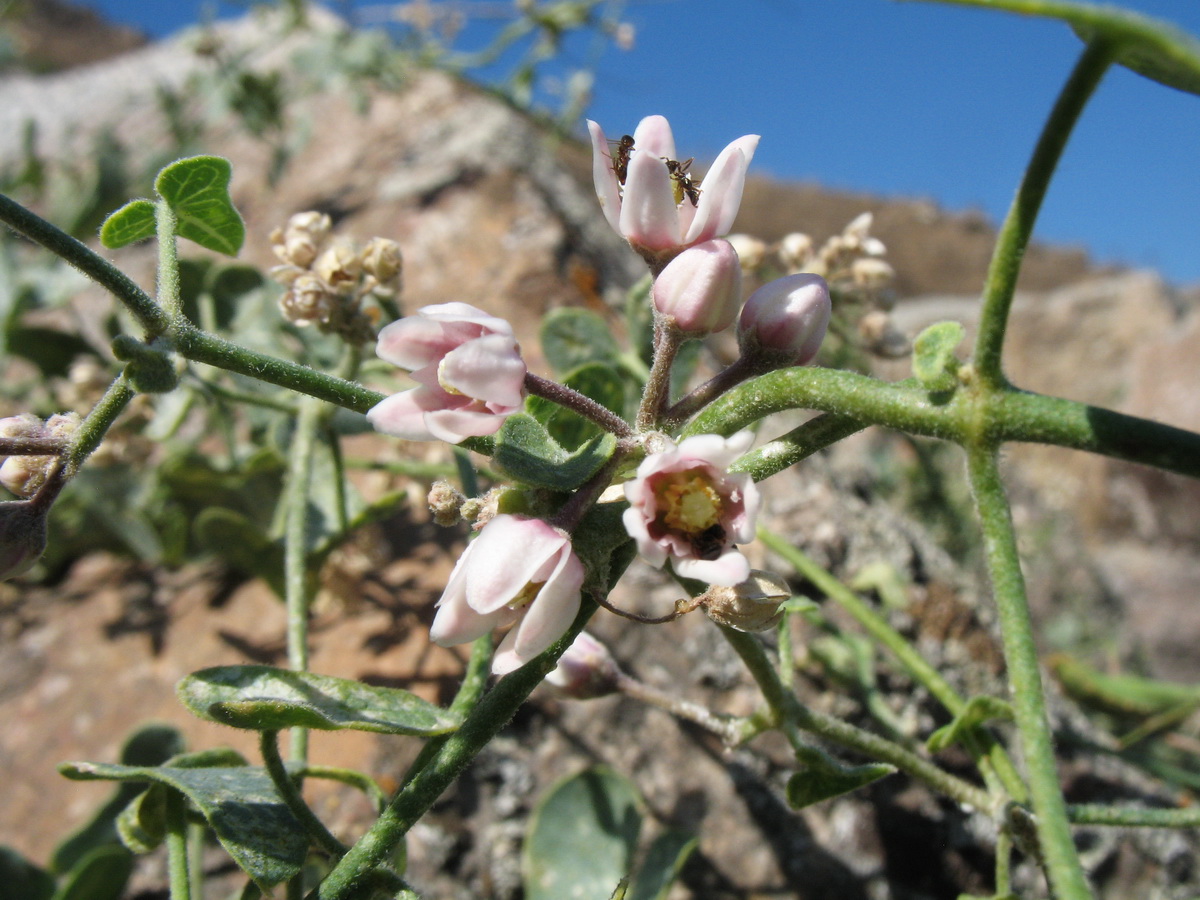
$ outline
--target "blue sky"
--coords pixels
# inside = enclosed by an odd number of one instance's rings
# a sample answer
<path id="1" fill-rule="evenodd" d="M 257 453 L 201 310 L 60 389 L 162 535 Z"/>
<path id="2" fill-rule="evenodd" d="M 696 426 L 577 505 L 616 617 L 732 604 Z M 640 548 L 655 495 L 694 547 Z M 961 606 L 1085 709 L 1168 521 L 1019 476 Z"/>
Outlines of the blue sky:
<path id="1" fill-rule="evenodd" d="M 681 155 L 711 158 L 732 138 L 749 132 L 763 135 L 753 171 L 881 195 L 930 197 L 949 210 L 982 209 L 996 222 L 1003 216 L 1045 116 L 1082 46 L 1065 24 L 990 11 L 892 0 L 629 0 L 622 18 L 637 26 L 633 51 L 608 50 L 599 60 L 594 101 L 588 113 L 612 136 L 631 130 L 641 116 L 659 112 L 671 118 Z M 1116 67 L 1105 78 L 1074 135 L 1043 209 L 1035 236 L 1042 240 L 1084 246 L 1100 261 L 1158 268 L 1173 283 L 1200 283 L 1200 97 L 1171 90 Z M 90 0 L 108 15 L 158 36 L 199 19 L 204 8 L 228 11 L 238 6 L 191 1 Z M 1200 0 L 1129 0 L 1124 5 L 1172 22 L 1200 36 Z M 588 56 L 583 43 L 567 49 L 580 63 Z"/>

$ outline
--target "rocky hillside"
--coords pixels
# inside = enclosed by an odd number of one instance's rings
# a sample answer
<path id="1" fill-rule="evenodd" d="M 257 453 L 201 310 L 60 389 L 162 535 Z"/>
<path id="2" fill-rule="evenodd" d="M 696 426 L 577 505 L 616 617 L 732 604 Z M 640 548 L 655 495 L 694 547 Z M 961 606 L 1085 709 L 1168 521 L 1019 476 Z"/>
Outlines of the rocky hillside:
<path id="1" fill-rule="evenodd" d="M 569 304 L 606 310 L 640 274 L 640 263 L 607 227 L 589 190 L 584 147 L 551 145 L 535 123 L 478 89 L 437 73 L 413 72 L 402 90 L 297 90 L 288 96 L 287 125 L 296 136 L 281 166 L 279 147 L 209 95 L 194 101 L 202 149 L 234 161 L 233 196 L 248 221 L 247 262 L 273 265 L 267 234 L 296 210 L 323 209 L 347 237 L 393 237 L 405 252 L 405 307 L 459 299 L 512 319 L 536 368 L 536 328 L 544 311 Z M 617 697 L 588 708 L 540 697 L 412 836 L 412 876 L 435 896 L 514 898 L 521 818 L 544 786 L 590 759 L 635 774 L 660 824 L 704 824 L 704 836 L 680 898 L 806 897 L 950 896 L 986 889 L 989 862 L 961 849 L 973 822 L 900 781 L 799 815 L 784 808 L 778 791 L 790 754 L 775 745 L 727 754 L 701 733 Z M 147 717 L 175 722 L 198 747 L 233 741 L 254 752 L 242 735 L 190 720 L 172 696 L 176 679 L 202 665 L 283 659 L 282 608 L 261 583 L 234 583 L 210 568 L 168 574 L 107 557 L 83 559 L 54 587 L 4 585 L 0 592 L 0 721 L 0 761 L 7 811 L 0 838 L 38 860 L 106 794 L 56 778 L 58 759 L 114 759 L 121 735 Z M 1016 509 L 1047 649 L 1058 647 L 1071 628 L 1123 625 L 1105 639 L 1115 656 L 1142 653 L 1162 675 L 1198 680 L 1200 619 L 1191 595 L 1200 575 L 1195 485 L 1108 461 L 1034 447 L 1010 453 Z M 1199 428 L 1200 325 L 1191 300 L 1149 273 L 1097 271 L 1079 249 L 1035 247 L 1027 258 L 1008 366 L 1017 384 Z M 870 432 L 774 483 L 770 523 L 847 578 L 882 560 L 911 582 L 908 626 L 916 641 L 963 679 L 990 685 L 1000 665 L 977 571 L 933 538 L 935 522 L 887 501 L 885 483 L 914 470 L 912 449 Z M 388 527 L 359 562 L 354 600 L 322 606 L 315 627 L 314 669 L 443 697 L 458 671 L 460 657 L 427 644 L 431 608 L 461 535 L 436 530 L 418 509 Z M 822 240 L 868 209 L 898 273 L 894 326 L 911 336 L 929 322 L 952 317 L 971 326 L 993 226 L 972 214 L 945 212 L 924 201 L 893 201 L 758 180 L 751 184 L 737 229 L 770 240 L 797 229 Z M 198 55 L 194 35 L 52 76 L 12 75 L 0 81 L 0 158 L 11 158 L 23 121 L 36 120 L 47 156 L 55 146 L 86 147 L 106 126 L 125 133 L 133 194 L 139 166 L 174 146 L 156 91 L 213 75 L 213 53 Z M 625 664 L 653 684 L 693 684 L 697 697 L 729 712 L 746 712 L 752 696 L 706 621 L 691 617 L 660 630 L 599 626 Z M 1190 844 L 1156 845 L 1112 834 L 1096 842 L 1091 864 L 1108 873 L 1112 897 L 1152 892 L 1171 880 L 1167 857 L 1182 854 L 1200 871 Z M 340 26 L 321 18 L 317 37 L 276 41 L 271 20 L 237 22 L 202 43 L 228 48 L 259 74 L 282 70 L 291 54 Z M 339 736 L 313 742 L 320 762 L 364 767 L 386 779 L 399 776 L 415 748 L 403 740 Z M 366 811 L 332 791 L 315 795 L 336 831 L 354 834 Z M 648 570 L 632 578 L 622 604 L 669 603 L 671 591 Z M 930 716 L 902 678 L 888 684 L 900 718 Z M 113 255 L 148 285 L 153 276 L 148 248 Z M 1106 782 L 1097 773 L 1075 771 L 1083 798 L 1103 798 Z M 856 712 L 814 681 L 808 699 L 850 716 Z M 413 449 L 376 441 L 354 450 L 393 459 Z M 360 487 L 380 493 L 395 482 L 375 472 Z M 879 373 L 903 378 L 907 362 L 880 362 Z M 159 882 L 149 862 L 140 876 L 147 891 Z"/>

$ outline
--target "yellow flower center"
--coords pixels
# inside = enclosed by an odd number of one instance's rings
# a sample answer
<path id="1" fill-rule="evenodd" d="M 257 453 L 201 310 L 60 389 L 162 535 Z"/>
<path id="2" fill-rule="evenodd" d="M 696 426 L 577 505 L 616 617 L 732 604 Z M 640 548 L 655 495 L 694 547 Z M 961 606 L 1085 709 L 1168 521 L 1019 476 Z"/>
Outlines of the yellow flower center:
<path id="1" fill-rule="evenodd" d="M 438 382 L 440 387 L 446 392 L 453 395 L 464 396 L 463 392 L 458 390 L 443 377 L 443 373 L 446 363 L 445 356 L 438 365 Z"/>
<path id="2" fill-rule="evenodd" d="M 509 609 L 518 610 L 532 603 L 537 597 L 546 582 L 534 582 L 530 581 L 513 598 L 507 605 Z"/>
<path id="3" fill-rule="evenodd" d="M 666 527 L 684 534 L 698 534 L 719 523 L 723 509 L 722 498 L 707 479 L 694 472 L 683 472 L 669 478 L 655 488 L 661 520 Z"/>

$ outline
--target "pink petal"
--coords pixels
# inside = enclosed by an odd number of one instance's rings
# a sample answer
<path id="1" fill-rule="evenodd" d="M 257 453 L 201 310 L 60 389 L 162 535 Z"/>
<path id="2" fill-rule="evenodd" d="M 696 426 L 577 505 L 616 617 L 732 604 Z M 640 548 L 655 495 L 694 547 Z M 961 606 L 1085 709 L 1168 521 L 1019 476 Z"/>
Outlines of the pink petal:
<path id="1" fill-rule="evenodd" d="M 666 561 L 668 554 L 667 549 L 651 536 L 648 529 L 646 516 L 637 509 L 631 508 L 624 511 L 622 515 L 622 521 L 629 536 L 634 539 L 639 554 L 647 563 L 656 568 L 661 568 Z"/>
<path id="2" fill-rule="evenodd" d="M 714 585 L 732 587 L 748 579 L 750 574 L 750 566 L 747 558 L 734 548 L 730 548 L 717 559 L 712 561 L 689 558 L 674 559 L 673 564 L 674 571 L 682 577 L 695 579 Z"/>
<path id="3" fill-rule="evenodd" d="M 434 410 L 426 413 L 424 418 L 425 426 L 434 439 L 440 440 L 453 444 L 459 443 L 469 437 L 477 437 L 495 434 L 503 425 L 505 419 L 513 410 L 500 413 L 463 408 L 455 409 L 449 408 Z"/>
<path id="4" fill-rule="evenodd" d="M 514 629 L 516 633 L 513 646 L 516 656 L 523 660 L 531 659 L 545 650 L 565 633 L 578 613 L 580 605 L 580 590 L 584 576 L 583 566 L 568 545 L 562 554 L 562 563 L 557 571 L 547 581 L 526 614 Z"/>
<path id="5" fill-rule="evenodd" d="M 685 243 L 694 243 L 727 234 L 736 218 L 743 192 L 746 172 L 756 149 L 759 139 L 758 135 L 747 135 L 732 142 L 719 155 L 702 181 L 702 190 L 696 214 L 685 235 Z"/>
<path id="6" fill-rule="evenodd" d="M 409 316 L 391 323 L 381 330 L 378 337 L 376 352 L 381 359 L 408 370 L 419 369 L 436 361 L 462 342 L 478 336 L 481 332 L 478 326 L 467 322 L 450 324 L 420 316 Z"/>
<path id="7" fill-rule="evenodd" d="M 418 315 L 438 321 L 450 323 L 462 322 L 477 325 L 482 330 L 471 336 L 475 337 L 479 333 L 513 334 L 512 326 L 505 319 L 494 316 L 469 304 L 461 302 L 450 302 L 442 304 L 429 305 L 418 309 Z"/>
<path id="8" fill-rule="evenodd" d="M 606 218 L 613 229 L 619 231 L 619 216 L 621 205 L 619 183 L 613 165 L 610 146 L 602 129 L 596 122 L 588 120 L 588 126 L 593 148 L 593 179 L 595 191 Z"/>
<path id="9" fill-rule="evenodd" d="M 442 439 L 434 435 L 426 425 L 425 412 L 441 407 L 442 402 L 435 392 L 424 386 L 390 396 L 368 411 L 367 418 L 371 425 L 378 431 L 408 440 L 423 441 Z"/>
<path id="10" fill-rule="evenodd" d="M 471 607 L 481 613 L 489 613 L 506 606 L 531 582 L 546 581 L 557 562 L 557 555 L 568 540 L 542 521 L 500 514 L 491 520 L 476 539 L 467 588 L 467 598 Z"/>
<path id="11" fill-rule="evenodd" d="M 660 115 L 653 115 L 643 118 L 634 131 L 634 154 L 643 153 L 656 158 L 677 160 L 675 143 L 672 130 L 667 119 Z"/>
<path id="12" fill-rule="evenodd" d="M 449 646 L 469 642 L 491 631 L 503 623 L 504 610 L 488 615 L 482 615 L 470 608 L 463 597 L 455 601 L 440 605 L 430 628 L 430 640 L 442 646 Z"/>
<path id="13" fill-rule="evenodd" d="M 664 162 L 659 157 L 643 151 L 634 153 L 630 160 L 621 209 L 619 231 L 630 242 L 652 250 L 667 249 L 678 245 L 680 241 L 679 216 L 669 172 Z"/>
<path id="14" fill-rule="evenodd" d="M 466 396 L 511 407 L 521 404 L 524 394 L 524 379 L 527 370 L 515 339 L 501 334 L 492 334 L 469 341 L 447 353 L 439 367 L 439 378 Z"/>

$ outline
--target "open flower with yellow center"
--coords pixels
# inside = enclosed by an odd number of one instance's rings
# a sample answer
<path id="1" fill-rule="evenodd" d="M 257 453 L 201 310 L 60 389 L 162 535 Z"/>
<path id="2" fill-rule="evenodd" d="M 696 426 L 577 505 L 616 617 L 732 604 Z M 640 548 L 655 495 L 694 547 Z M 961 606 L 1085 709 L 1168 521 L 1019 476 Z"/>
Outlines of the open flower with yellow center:
<path id="1" fill-rule="evenodd" d="M 661 568 L 669 558 L 677 575 L 717 585 L 732 586 L 744 581 L 750 574 L 750 564 L 735 546 L 753 539 L 760 498 L 756 487 L 749 475 L 728 473 L 728 466 L 749 448 L 753 438 L 748 431 L 726 438 L 716 435 L 693 436 L 664 451 L 652 453 L 639 465 L 635 478 L 625 484 L 625 495 L 631 506 L 622 516 L 627 531 L 637 544 L 640 555 L 653 566 Z"/>
<path id="2" fill-rule="evenodd" d="M 430 630 L 432 641 L 445 646 L 471 641 L 498 627 L 512 625 L 493 657 L 492 671 L 504 675 L 539 655 L 567 631 L 580 607 L 581 589 L 585 571 L 567 535 L 542 520 L 504 514 L 493 517 L 460 557 L 437 604 L 438 611 Z"/>

